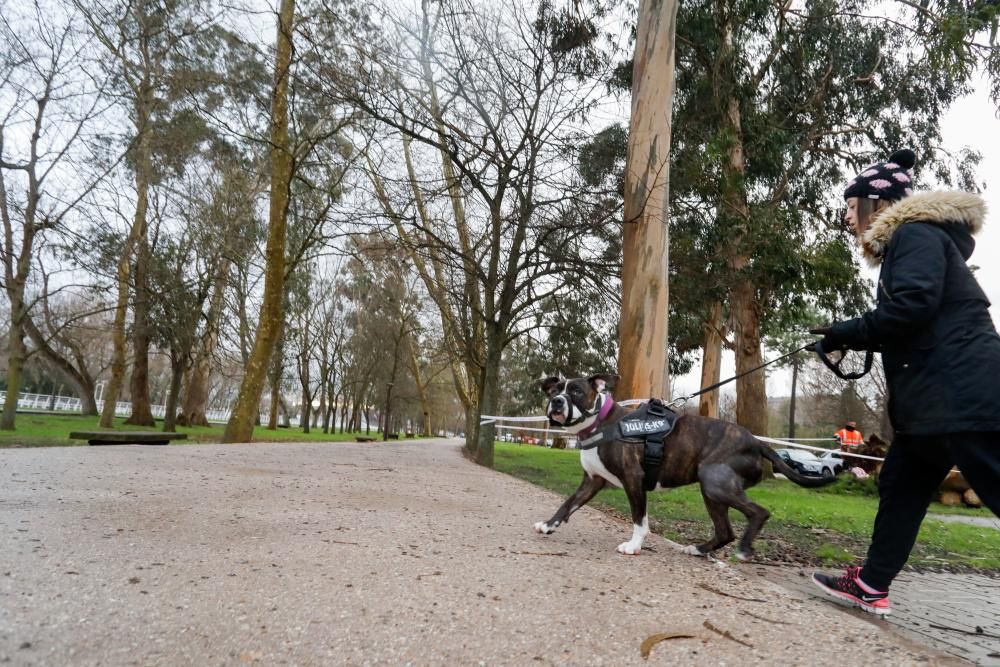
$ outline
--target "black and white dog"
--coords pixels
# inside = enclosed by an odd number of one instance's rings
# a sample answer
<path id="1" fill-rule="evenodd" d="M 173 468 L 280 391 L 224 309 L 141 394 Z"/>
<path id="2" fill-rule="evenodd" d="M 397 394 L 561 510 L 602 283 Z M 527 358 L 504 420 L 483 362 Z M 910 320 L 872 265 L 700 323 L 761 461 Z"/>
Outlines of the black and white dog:
<path id="1" fill-rule="evenodd" d="M 747 527 L 740 541 L 737 557 L 745 561 L 753 555 L 753 541 L 770 515 L 769 511 L 749 499 L 744 490 L 760 482 L 763 472 L 762 461 L 766 458 L 787 478 L 804 487 L 820 486 L 833 480 L 805 477 L 788 466 L 777 454 L 742 427 L 721 420 L 692 415 L 680 415 L 666 439 L 654 490 L 676 487 L 699 482 L 706 507 L 714 526 L 714 536 L 703 544 L 687 546 L 685 552 L 695 555 L 706 555 L 733 541 L 735 536 L 727 514 L 732 507 L 747 516 Z M 632 538 L 616 547 L 619 553 L 633 555 L 639 554 L 649 529 L 643 461 L 645 445 L 641 439 L 603 439 L 595 448 L 581 450 L 581 463 L 584 470 L 583 480 L 574 494 L 546 521 L 536 522 L 534 530 L 547 535 L 567 521 L 571 514 L 588 502 L 607 484 L 624 489 L 630 503 L 633 526 Z M 598 429 L 617 422 L 630 413 L 628 408 L 615 404 L 607 389 L 619 379 L 617 375 L 600 374 L 584 378 L 568 379 L 549 377 L 542 381 L 542 388 L 548 397 L 546 414 L 553 426 L 561 426 L 583 440 Z"/>

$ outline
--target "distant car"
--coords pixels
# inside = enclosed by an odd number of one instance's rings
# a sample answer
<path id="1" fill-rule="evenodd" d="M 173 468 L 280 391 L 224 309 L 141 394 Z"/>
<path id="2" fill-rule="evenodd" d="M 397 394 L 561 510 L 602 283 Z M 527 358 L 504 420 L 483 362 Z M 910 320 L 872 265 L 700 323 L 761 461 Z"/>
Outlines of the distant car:
<path id="1" fill-rule="evenodd" d="M 776 453 L 790 466 L 802 475 L 823 476 L 824 465 L 817 457 L 808 451 L 791 449 L 779 449 Z"/>
<path id="2" fill-rule="evenodd" d="M 844 470 L 847 466 L 843 457 L 842 453 L 836 450 L 832 450 L 822 454 L 818 458 L 823 465 L 822 474 L 824 477 L 837 475 Z"/>

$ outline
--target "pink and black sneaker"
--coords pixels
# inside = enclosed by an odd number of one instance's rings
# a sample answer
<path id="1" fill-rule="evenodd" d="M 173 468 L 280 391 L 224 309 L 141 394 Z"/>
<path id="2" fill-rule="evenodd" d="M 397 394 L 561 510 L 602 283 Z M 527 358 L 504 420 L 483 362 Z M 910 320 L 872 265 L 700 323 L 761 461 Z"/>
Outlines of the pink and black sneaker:
<path id="1" fill-rule="evenodd" d="M 850 603 L 868 612 L 881 616 L 891 613 L 891 605 L 887 591 L 883 592 L 878 591 L 865 584 L 860 578 L 861 567 L 848 567 L 844 576 L 836 577 L 817 573 L 813 574 L 812 579 L 815 584 L 828 595 Z"/>

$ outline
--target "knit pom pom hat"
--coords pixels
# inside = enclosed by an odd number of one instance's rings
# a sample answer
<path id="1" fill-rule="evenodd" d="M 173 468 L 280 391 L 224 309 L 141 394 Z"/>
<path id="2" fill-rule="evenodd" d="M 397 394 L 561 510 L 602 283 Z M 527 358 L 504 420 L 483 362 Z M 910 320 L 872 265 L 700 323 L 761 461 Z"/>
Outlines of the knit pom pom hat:
<path id="1" fill-rule="evenodd" d="M 915 164 L 916 158 L 915 153 L 908 149 L 902 149 L 893 153 L 887 162 L 872 165 L 849 182 L 844 193 L 845 199 L 852 197 L 893 201 L 898 201 L 912 194 L 912 175 L 911 170 Z"/>

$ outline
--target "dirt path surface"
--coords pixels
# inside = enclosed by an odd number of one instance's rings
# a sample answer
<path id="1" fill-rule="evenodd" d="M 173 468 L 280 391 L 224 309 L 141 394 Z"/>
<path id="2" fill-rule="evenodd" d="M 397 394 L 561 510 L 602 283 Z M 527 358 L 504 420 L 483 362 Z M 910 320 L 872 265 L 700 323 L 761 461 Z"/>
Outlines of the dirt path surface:
<path id="1" fill-rule="evenodd" d="M 436 440 L 387 444 L 287 444 L 91 447 L 0 450 L 0 663 L 19 665 L 312 665 L 757 664 L 864 665 L 946 664 L 949 660 L 822 601 L 681 553 L 654 535 L 638 558 L 618 555 L 614 546 L 630 537 L 631 528 L 586 507 L 553 536 L 534 535 L 531 524 L 550 516 L 562 497 L 463 460 L 457 441 Z M 694 635 L 655 644 L 647 661 L 639 655 L 642 641 L 657 632 Z"/>

